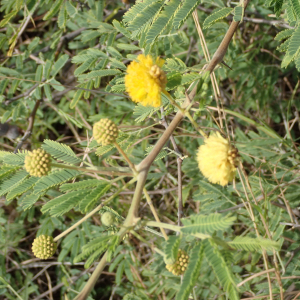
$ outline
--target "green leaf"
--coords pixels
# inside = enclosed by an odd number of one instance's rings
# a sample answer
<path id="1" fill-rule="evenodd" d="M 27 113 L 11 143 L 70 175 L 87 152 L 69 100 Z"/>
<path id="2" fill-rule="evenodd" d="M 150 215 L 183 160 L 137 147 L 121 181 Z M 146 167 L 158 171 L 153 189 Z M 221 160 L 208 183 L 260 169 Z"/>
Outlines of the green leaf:
<path id="1" fill-rule="evenodd" d="M 175 300 L 188 300 L 191 292 L 200 274 L 200 269 L 202 264 L 203 258 L 203 243 L 199 243 L 195 245 L 191 251 L 190 259 L 186 270 L 184 274 L 181 286 L 179 291 L 176 295 L 176 296 Z"/>
<path id="2" fill-rule="evenodd" d="M 222 8 L 215 12 L 209 15 L 205 20 L 203 24 L 204 29 L 205 29 L 211 26 L 211 25 L 219 20 L 224 18 L 228 16 L 233 10 L 232 8 L 226 7 L 224 8 Z"/>
<path id="3" fill-rule="evenodd" d="M 112 22 L 113 26 L 121 33 L 128 38 L 131 39 L 131 35 L 129 31 L 118 21 L 115 18 Z"/>
<path id="4" fill-rule="evenodd" d="M 276 0 L 274 8 L 274 11 L 276 15 L 276 17 L 279 17 L 282 9 L 283 4 L 283 0 Z"/>
<path id="5" fill-rule="evenodd" d="M 188 219 L 182 219 L 183 227 L 181 227 L 181 232 L 189 234 L 202 233 L 207 234 L 211 234 L 218 230 L 222 230 L 223 231 L 230 227 L 234 222 L 236 219 L 236 217 L 230 217 L 228 216 L 224 217 L 223 215 L 214 213 L 206 216 L 202 215 L 193 215 Z"/>
<path id="6" fill-rule="evenodd" d="M 143 10 L 148 6 L 158 1 L 159 0 L 146 0 L 142 2 L 139 2 L 134 5 L 124 14 L 123 19 L 125 23 L 129 23 L 133 21 L 139 13 Z"/>
<path id="7" fill-rule="evenodd" d="M 286 56 L 287 56 L 292 60 L 293 60 L 295 56 L 299 53 L 300 47 L 300 26 L 298 26 L 292 35 L 290 39 L 289 47 Z M 282 67 L 286 67 L 288 65 L 285 65 Z M 282 63 L 283 65 L 283 62 Z"/>
<path id="8" fill-rule="evenodd" d="M 95 64 L 98 59 L 99 58 L 90 58 L 86 60 L 85 60 L 82 65 L 77 68 L 76 69 L 74 73 L 75 76 L 77 76 L 83 73 L 87 70 L 94 64 Z"/>
<path id="9" fill-rule="evenodd" d="M 139 104 L 134 107 L 133 114 L 136 118 L 135 120 L 137 123 L 142 122 L 147 118 L 152 116 L 153 114 L 154 113 L 159 110 L 159 108 L 155 108 L 148 106 L 144 106 L 140 104 Z M 137 116 L 139 117 L 136 117 Z"/>
<path id="10" fill-rule="evenodd" d="M 80 89 L 78 89 L 75 93 L 75 94 L 70 104 L 70 108 L 73 109 L 75 108 L 78 102 L 82 97 L 84 93 L 84 90 Z"/>
<path id="11" fill-rule="evenodd" d="M 298 71 L 300 72 L 300 55 L 299 53 L 295 59 L 295 64 Z"/>
<path id="12" fill-rule="evenodd" d="M 233 20 L 236 22 L 241 22 L 243 20 L 244 10 L 242 6 L 236 6 L 234 9 L 234 15 Z"/>
<path id="13" fill-rule="evenodd" d="M 287 38 L 291 36 L 295 30 L 296 29 L 288 29 L 284 30 L 280 32 L 276 35 L 274 39 L 280 41 Z"/>
<path id="14" fill-rule="evenodd" d="M 274 251 L 279 251 L 280 249 L 280 243 L 272 240 L 261 238 L 262 237 L 257 238 L 253 238 L 242 236 L 238 236 L 232 241 L 227 243 L 231 246 L 231 247 L 239 250 L 254 251 L 258 251 L 262 249 L 269 251 L 276 250 Z"/>
<path id="15" fill-rule="evenodd" d="M 4 163 L 10 165 L 23 166 L 25 158 L 28 153 L 28 151 L 26 150 L 19 150 L 18 153 L 10 153 L 5 151 L 1 151 L 0 154 L 0 160 Z"/>
<path id="16" fill-rule="evenodd" d="M 146 43 L 150 43 L 149 44 L 153 43 L 156 38 L 163 32 L 165 28 L 171 20 L 172 19 L 180 4 L 180 1 L 176 0 L 171 0 L 164 5 L 164 9 L 154 21 L 151 26 L 146 36 Z"/>
<path id="17" fill-rule="evenodd" d="M 66 9 L 65 3 L 64 2 L 60 9 L 57 20 L 57 25 L 58 23 L 59 28 L 64 29 L 66 25 L 68 15 Z"/>
<path id="18" fill-rule="evenodd" d="M 0 179 L 1 179 L 5 177 L 9 177 L 9 175 L 13 173 L 19 169 L 21 168 L 17 166 L 18 167 L 14 166 L 2 165 L 0 169 Z"/>
<path id="19" fill-rule="evenodd" d="M 164 260 L 166 264 L 172 264 L 176 262 L 179 247 L 180 243 L 181 240 L 179 236 L 170 236 L 166 242 L 165 247 L 165 255 Z"/>
<path id="20" fill-rule="evenodd" d="M 138 46 L 131 44 L 118 43 L 116 46 L 117 46 L 117 48 L 124 50 L 133 51 L 140 50 L 140 48 Z"/>
<path id="21" fill-rule="evenodd" d="M 210 239 L 206 239 L 203 241 L 204 247 L 204 251 L 206 258 L 208 262 L 211 266 L 219 282 L 223 288 L 226 292 L 230 291 L 233 296 L 234 297 L 229 300 L 233 299 L 231 300 L 239 299 L 236 291 L 234 278 L 230 267 L 227 265 L 225 260 L 221 253 L 218 249 L 217 245 Z M 234 288 L 234 290 L 230 289 Z"/>
<path id="22" fill-rule="evenodd" d="M 154 161 L 157 161 L 162 159 L 168 155 L 169 153 L 165 150 L 164 149 L 159 152 L 159 153 L 156 157 Z M 145 149 L 146 151 L 145 156 L 146 156 L 151 152 L 154 147 L 154 145 L 152 145 L 150 146 Z"/>
<path id="23" fill-rule="evenodd" d="M 2 196 L 9 192 L 22 183 L 22 181 L 26 179 L 29 175 L 28 174 L 25 170 L 20 170 L 22 171 L 17 172 L 8 179 L 3 182 L 0 186 L 0 196 Z"/>
<path id="24" fill-rule="evenodd" d="M 83 180 L 78 182 L 72 183 L 67 183 L 60 186 L 60 191 L 65 192 L 80 190 L 84 189 L 97 187 L 97 186 L 102 184 L 106 182 L 102 181 L 101 181 L 97 179 L 89 179 L 87 180 Z"/>
<path id="25" fill-rule="evenodd" d="M 83 196 L 87 194 L 85 190 L 83 191 L 75 191 L 67 193 L 55 198 L 48 202 L 42 207 L 41 212 L 45 213 L 49 211 L 50 215 L 54 217 L 61 216 L 75 207 L 81 201 Z"/>
<path id="26" fill-rule="evenodd" d="M 86 261 L 86 263 L 85 267 L 87 267 L 91 264 L 92 264 L 94 260 L 104 252 L 108 248 L 110 239 L 113 238 L 109 235 L 104 235 L 94 239 L 82 247 L 82 253 L 75 257 L 74 259 L 74 263 L 75 263 L 79 262 L 88 257 L 90 258 Z"/>
<path id="27" fill-rule="evenodd" d="M 300 18 L 300 4 L 299 0 L 290 0 L 291 3 L 295 13 L 297 19 L 299 20 Z"/>
<path id="28" fill-rule="evenodd" d="M 36 47 L 39 43 L 40 42 L 40 38 L 39 37 L 35 37 L 30 43 L 28 46 L 28 48 L 27 48 L 29 52 L 32 52 Z"/>
<path id="29" fill-rule="evenodd" d="M 24 211 L 31 208 L 40 198 L 40 197 L 44 195 L 44 193 L 38 194 L 31 193 L 27 195 L 23 198 L 21 204 L 22 208 Z"/>
<path id="30" fill-rule="evenodd" d="M 53 78 L 49 81 L 49 82 L 52 87 L 56 90 L 58 91 L 62 91 L 65 90 L 65 87 L 59 82 Z"/>
<path id="31" fill-rule="evenodd" d="M 33 187 L 39 179 L 38 177 L 29 177 L 31 178 L 27 178 L 19 183 L 17 186 L 10 190 L 6 197 L 7 201 L 11 201 L 12 200 L 18 196 L 21 195 Z"/>
<path id="32" fill-rule="evenodd" d="M 52 6 L 51 7 L 51 8 L 46 14 L 43 18 L 43 20 L 47 20 L 53 17 L 59 10 L 61 5 L 63 4 L 64 0 L 56 0 Z"/>
<path id="33" fill-rule="evenodd" d="M 57 73 L 61 70 L 66 63 L 68 61 L 69 57 L 67 54 L 63 54 L 55 63 L 52 68 L 51 72 L 51 76 L 54 77 L 55 77 Z"/>
<path id="34" fill-rule="evenodd" d="M 129 24 L 128 29 L 132 31 L 138 30 L 138 29 L 152 19 L 159 11 L 163 5 L 163 2 L 153 2 L 138 13 L 135 17 Z"/>
<path id="35" fill-rule="evenodd" d="M 175 29 L 179 29 L 180 27 L 183 23 L 192 13 L 196 8 L 201 1 L 202 0 L 186 0 L 185 2 L 184 0 L 182 5 L 176 13 L 174 17 L 174 20 L 173 25 Z"/>
<path id="36" fill-rule="evenodd" d="M 4 17 L 0 23 L 0 28 L 5 26 L 10 20 L 11 19 L 19 12 L 15 10 L 12 11 L 4 16 Z"/>
<path id="37" fill-rule="evenodd" d="M 74 165 L 80 163 L 82 160 L 78 158 L 69 146 L 54 141 L 48 140 L 44 140 L 44 142 L 42 146 L 43 149 L 57 159 L 62 161 L 68 164 Z"/>
<path id="38" fill-rule="evenodd" d="M 80 211 L 85 212 L 89 211 L 94 205 L 96 202 L 100 200 L 101 196 L 102 196 L 110 189 L 111 185 L 106 183 L 101 185 L 100 185 L 95 188 L 90 192 L 92 193 L 87 194 L 84 198 L 80 201 L 79 206 Z"/>
<path id="39" fill-rule="evenodd" d="M 81 75 L 79 75 L 79 78 L 80 80 L 91 79 L 98 77 L 109 76 L 120 74 L 122 72 L 116 69 L 107 69 L 105 70 L 100 70 L 92 71 L 87 74 Z"/>
<path id="40" fill-rule="evenodd" d="M 76 8 L 75 8 L 71 2 L 67 1 L 66 3 L 65 1 L 66 9 L 66 10 L 68 14 L 71 18 L 75 17 L 78 12 Z"/>
<path id="41" fill-rule="evenodd" d="M 72 170 L 65 169 L 61 170 L 55 171 L 48 175 L 43 177 L 38 181 L 34 187 L 34 192 L 35 194 L 44 193 L 50 188 L 63 183 L 74 178 L 80 174 L 80 172 L 75 170 Z"/>

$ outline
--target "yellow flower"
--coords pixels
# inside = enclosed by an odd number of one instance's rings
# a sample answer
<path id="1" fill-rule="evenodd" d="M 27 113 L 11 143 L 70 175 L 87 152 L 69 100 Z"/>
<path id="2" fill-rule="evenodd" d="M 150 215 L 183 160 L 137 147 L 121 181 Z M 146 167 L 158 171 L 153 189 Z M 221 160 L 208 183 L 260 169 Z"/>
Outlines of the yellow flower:
<path id="1" fill-rule="evenodd" d="M 127 68 L 127 74 L 125 77 L 125 84 L 126 90 L 134 102 L 139 103 L 145 106 L 157 107 L 161 106 L 161 92 L 165 92 L 165 86 L 167 81 L 166 76 L 164 72 L 161 68 L 165 60 L 158 58 L 157 57 L 155 63 L 151 56 L 147 55 L 140 54 L 137 58 L 138 62 L 132 61 Z"/>
<path id="2" fill-rule="evenodd" d="M 229 144 L 228 140 L 223 138 L 218 132 L 212 134 L 207 138 L 205 140 L 205 144 L 200 146 L 198 151 L 197 158 L 199 169 L 208 180 L 213 183 L 217 183 L 224 186 L 234 179 L 236 171 L 236 166 L 238 162 L 238 150 Z"/>

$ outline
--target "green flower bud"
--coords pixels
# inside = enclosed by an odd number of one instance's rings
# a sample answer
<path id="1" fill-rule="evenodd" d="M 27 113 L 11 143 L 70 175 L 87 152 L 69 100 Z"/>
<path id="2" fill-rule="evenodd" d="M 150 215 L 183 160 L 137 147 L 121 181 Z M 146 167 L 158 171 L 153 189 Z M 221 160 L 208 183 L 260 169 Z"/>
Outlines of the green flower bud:
<path id="1" fill-rule="evenodd" d="M 108 227 L 114 225 L 116 225 L 117 221 L 116 216 L 112 213 L 108 211 L 104 213 L 101 217 L 101 221 L 103 225 Z"/>

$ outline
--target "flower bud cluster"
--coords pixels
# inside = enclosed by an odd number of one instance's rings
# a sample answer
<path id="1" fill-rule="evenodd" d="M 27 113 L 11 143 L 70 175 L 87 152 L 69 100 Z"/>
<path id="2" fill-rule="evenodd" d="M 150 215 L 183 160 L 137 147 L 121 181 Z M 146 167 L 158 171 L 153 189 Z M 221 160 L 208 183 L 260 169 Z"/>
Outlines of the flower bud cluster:
<path id="1" fill-rule="evenodd" d="M 57 242 L 56 244 L 53 240 L 53 237 L 46 235 L 41 235 L 34 240 L 32 246 L 32 250 L 34 254 L 37 258 L 43 259 L 47 259 L 51 257 L 55 252 L 57 248 Z"/>
<path id="2" fill-rule="evenodd" d="M 51 168 L 51 156 L 44 150 L 40 148 L 41 149 L 36 149 L 26 155 L 25 160 L 25 168 L 28 173 L 32 176 L 41 177 L 46 175 L 50 172 Z"/>
<path id="3" fill-rule="evenodd" d="M 167 264 L 166 266 L 167 270 L 174 274 L 175 275 L 183 275 L 187 267 L 189 261 L 189 257 L 187 253 L 183 250 L 179 249 L 178 252 L 176 262 L 172 264 Z"/>
<path id="4" fill-rule="evenodd" d="M 114 143 L 118 136 L 118 128 L 115 123 L 114 123 L 110 120 L 106 118 L 105 118 L 94 124 L 93 129 L 93 135 L 96 141 L 104 146 L 107 145 Z"/>

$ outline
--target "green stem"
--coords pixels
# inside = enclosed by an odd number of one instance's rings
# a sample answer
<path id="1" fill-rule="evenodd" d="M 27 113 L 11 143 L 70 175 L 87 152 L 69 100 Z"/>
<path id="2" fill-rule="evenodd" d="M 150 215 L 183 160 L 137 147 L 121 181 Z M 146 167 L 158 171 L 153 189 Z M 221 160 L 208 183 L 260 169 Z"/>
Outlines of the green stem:
<path id="1" fill-rule="evenodd" d="M 189 112 L 190 111 L 185 111 L 185 117 L 186 115 L 191 122 L 194 127 L 202 136 L 206 138 L 208 137 L 204 131 L 200 128 L 196 122 L 192 117 Z"/>
<path id="2" fill-rule="evenodd" d="M 134 165 L 130 160 L 127 155 L 119 145 L 117 142 L 114 142 L 115 147 L 116 147 L 119 152 L 124 158 L 135 175 L 137 175 L 137 173 Z"/>
<path id="3" fill-rule="evenodd" d="M 76 170 L 84 172 L 92 172 L 100 174 L 107 175 L 116 176 L 114 175 L 121 176 L 133 176 L 132 172 L 127 168 L 123 168 L 119 167 L 120 168 L 108 167 L 90 167 L 84 168 L 76 166 L 67 165 L 65 164 L 51 163 L 51 166 L 56 168 L 69 169 Z"/>
<path id="4" fill-rule="evenodd" d="M 87 299 L 95 284 L 103 270 L 106 264 L 107 260 L 107 252 L 105 252 L 99 263 L 94 271 L 92 275 L 89 279 L 87 283 L 84 287 L 82 291 L 80 293 L 74 300 L 83 300 Z"/>
<path id="5" fill-rule="evenodd" d="M 149 226 L 163 228 L 173 230 L 171 231 L 181 232 L 182 227 L 175 225 L 163 223 L 152 221 L 146 222 L 146 225 Z M 201 239 L 211 238 L 211 236 L 207 234 L 197 233 L 188 233 L 191 235 Z"/>
<path id="6" fill-rule="evenodd" d="M 146 225 L 152 227 L 150 226 L 155 227 L 159 227 L 172 230 L 173 231 L 179 232 L 181 231 L 181 227 L 176 225 L 168 224 L 154 221 L 150 221 L 146 223 Z"/>
<path id="7" fill-rule="evenodd" d="M 103 206 L 107 204 L 116 197 L 119 193 L 125 189 L 130 185 L 136 181 L 136 178 L 133 178 L 126 184 L 119 189 L 111 196 L 109 198 L 99 205 L 93 210 L 88 214 L 73 225 L 69 228 L 54 238 L 54 240 L 55 242 L 70 232 L 77 227 L 87 219 L 93 215 L 100 210 Z"/>

